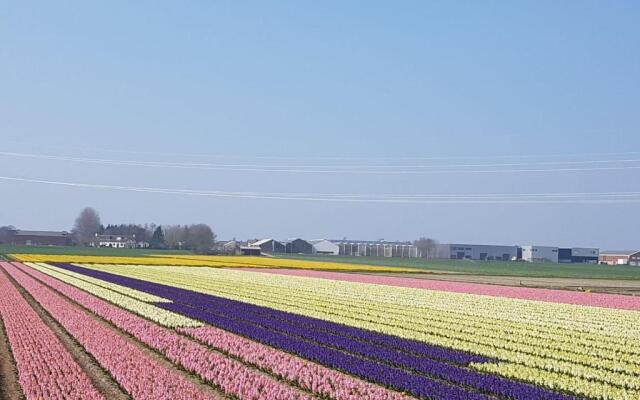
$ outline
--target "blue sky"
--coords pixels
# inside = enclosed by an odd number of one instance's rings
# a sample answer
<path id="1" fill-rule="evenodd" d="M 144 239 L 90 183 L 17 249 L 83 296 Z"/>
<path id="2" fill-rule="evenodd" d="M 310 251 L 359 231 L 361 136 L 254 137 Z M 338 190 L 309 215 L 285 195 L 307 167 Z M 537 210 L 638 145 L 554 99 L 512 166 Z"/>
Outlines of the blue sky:
<path id="1" fill-rule="evenodd" d="M 640 25 L 640 3 L 634 1 L 438 2 L 144 2 L 13 2 L 0 8 L 0 150 L 17 153 L 158 162 L 306 166 L 451 164 L 636 159 L 640 154 L 612 154 L 640 150 Z M 607 204 L 425 204 L 316 202 L 268 199 L 221 198 L 128 192 L 2 181 L 0 222 L 25 228 L 68 229 L 82 206 L 96 206 L 106 222 L 210 223 L 221 237 L 320 237 L 402 240 L 428 235 L 444 241 L 627 247 L 640 247 L 630 216 L 637 214 L 639 203 Z M 412 174 L 297 173 L 159 168 L 0 156 L 1 176 L 110 185 L 251 192 L 394 194 L 444 194 L 617 192 L 638 190 L 640 169 L 537 172 Z"/>

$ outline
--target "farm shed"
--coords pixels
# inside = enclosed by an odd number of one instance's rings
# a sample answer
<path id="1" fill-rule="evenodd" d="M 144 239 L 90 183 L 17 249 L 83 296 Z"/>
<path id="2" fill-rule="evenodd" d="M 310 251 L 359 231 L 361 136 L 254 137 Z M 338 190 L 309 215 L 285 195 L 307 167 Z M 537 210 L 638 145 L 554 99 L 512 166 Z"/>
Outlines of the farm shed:
<path id="1" fill-rule="evenodd" d="M 625 265 L 640 266 L 640 250 L 631 250 L 629 251 L 604 251 L 600 252 L 599 259 L 599 264 L 616 265 Z"/>
<path id="2" fill-rule="evenodd" d="M 273 239 L 263 239 L 256 242 L 250 244 L 250 247 L 259 247 L 263 253 L 270 253 L 268 254 L 277 253 L 285 253 L 286 248 L 284 244 L 280 242 Z"/>
<path id="3" fill-rule="evenodd" d="M 324 239 L 317 239 L 309 241 L 313 247 L 313 253 L 316 254 L 335 255 L 339 255 L 339 251 L 340 249 L 338 245 L 328 240 Z"/>
<path id="4" fill-rule="evenodd" d="M 220 250 L 225 254 L 235 255 L 236 254 L 240 254 L 240 247 L 241 247 L 240 243 L 235 240 L 231 240 L 224 243 L 220 246 Z"/>
<path id="5" fill-rule="evenodd" d="M 312 244 L 302 239 L 298 238 L 293 240 L 292 240 L 285 243 L 285 252 L 293 254 L 313 254 L 313 248 Z"/>
<path id="6" fill-rule="evenodd" d="M 50 231 L 38 231 L 16 230 L 10 235 L 8 243 L 15 245 L 40 246 L 68 246 L 72 244 L 72 240 L 71 236 L 68 232 Z"/>
<path id="7" fill-rule="evenodd" d="M 260 247 L 246 246 L 241 246 L 239 249 L 241 255 L 246 256 L 260 256 L 261 254 L 261 249 Z"/>

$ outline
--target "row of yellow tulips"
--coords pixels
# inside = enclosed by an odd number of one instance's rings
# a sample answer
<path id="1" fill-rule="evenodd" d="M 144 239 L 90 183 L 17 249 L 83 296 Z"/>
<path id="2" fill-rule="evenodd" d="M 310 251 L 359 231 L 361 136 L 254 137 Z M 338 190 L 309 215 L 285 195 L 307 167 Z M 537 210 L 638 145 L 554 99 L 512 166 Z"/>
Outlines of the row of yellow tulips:
<path id="1" fill-rule="evenodd" d="M 224 256 L 175 256 L 171 255 L 165 256 L 132 257 L 108 256 L 64 255 L 30 254 L 10 254 L 13 259 L 23 262 L 33 262 L 113 264 L 136 265 L 161 265 L 227 268 L 274 268 L 307 269 L 338 271 L 383 272 L 413 273 L 426 271 L 410 268 L 340 263 L 326 261 L 313 261 L 269 258 L 262 257 Z"/>

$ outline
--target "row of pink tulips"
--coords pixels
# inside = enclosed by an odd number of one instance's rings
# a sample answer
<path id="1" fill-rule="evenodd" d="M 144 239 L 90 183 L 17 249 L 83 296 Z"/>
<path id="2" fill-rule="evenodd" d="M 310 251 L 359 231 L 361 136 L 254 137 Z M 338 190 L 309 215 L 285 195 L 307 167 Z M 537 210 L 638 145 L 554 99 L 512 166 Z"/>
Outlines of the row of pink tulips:
<path id="1" fill-rule="evenodd" d="M 5 266 L 6 271 L 39 302 L 114 378 L 134 399 L 147 400 L 167 400 L 174 399 L 195 400 L 213 398 L 209 394 L 172 369 L 166 367 L 152 358 L 125 336 L 108 327 L 33 279 L 13 266 Z M 41 377 L 36 374 L 36 380 Z"/>
<path id="2" fill-rule="evenodd" d="M 410 399 L 407 396 L 364 381 L 286 353 L 214 327 L 209 326 L 197 328 L 181 328 L 180 331 L 215 348 L 239 358 L 283 379 L 294 382 L 300 386 L 317 394 L 338 400 L 354 400 L 365 399 L 388 400 L 397 400 Z"/>
<path id="3" fill-rule="evenodd" d="M 164 354 L 167 358 L 189 371 L 195 373 L 205 380 L 221 388 L 225 393 L 245 399 L 255 400 L 260 399 L 286 400 L 293 399 L 311 399 L 312 397 L 294 388 L 267 375 L 249 368 L 241 363 L 212 350 L 207 347 L 171 330 L 167 329 L 67 284 L 50 277 L 40 272 L 20 264 L 15 264 L 20 268 L 101 317 L 105 319 L 142 342 Z"/>
<path id="4" fill-rule="evenodd" d="M 16 362 L 19 382 L 26 399 L 73 399 L 82 400 L 105 399 L 92 384 L 89 378 L 72 357 L 52 331 L 30 306 L 0 269 L 0 315 L 3 320 L 11 349 Z"/>
<path id="5" fill-rule="evenodd" d="M 273 269 L 244 269 L 248 271 L 295 276 L 319 278 L 324 279 L 374 284 L 452 292 L 485 295 L 490 296 L 568 304 L 631 310 L 640 310 L 640 297 L 600 293 L 576 292 L 562 290 L 531 288 L 503 286 L 474 283 L 453 282 L 402 277 L 393 277 L 309 270 Z"/>

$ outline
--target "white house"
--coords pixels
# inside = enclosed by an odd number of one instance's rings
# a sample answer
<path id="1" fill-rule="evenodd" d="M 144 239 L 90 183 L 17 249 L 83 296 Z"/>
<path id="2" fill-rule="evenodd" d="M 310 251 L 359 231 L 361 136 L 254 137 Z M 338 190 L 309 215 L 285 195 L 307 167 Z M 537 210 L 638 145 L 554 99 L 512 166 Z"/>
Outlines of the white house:
<path id="1" fill-rule="evenodd" d="M 338 255 L 339 253 L 339 246 L 331 241 L 323 239 L 318 239 L 314 240 L 309 241 L 312 245 L 313 254 Z"/>
<path id="2" fill-rule="evenodd" d="M 91 245 L 94 247 L 121 248 L 144 248 L 148 247 L 148 243 L 144 242 L 136 242 L 136 240 L 124 236 L 112 235 L 96 235 Z"/>

